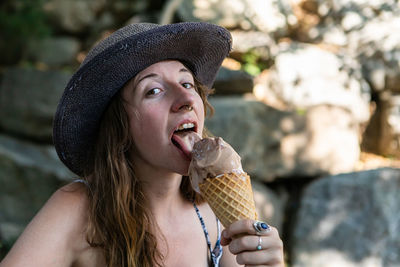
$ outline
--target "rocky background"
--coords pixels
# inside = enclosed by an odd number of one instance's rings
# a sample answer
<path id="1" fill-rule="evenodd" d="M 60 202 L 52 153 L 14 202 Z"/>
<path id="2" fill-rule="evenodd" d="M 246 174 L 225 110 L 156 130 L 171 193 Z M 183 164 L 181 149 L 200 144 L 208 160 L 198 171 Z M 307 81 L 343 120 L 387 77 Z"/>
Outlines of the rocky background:
<path id="1" fill-rule="evenodd" d="M 59 98 L 69 78 L 94 43 L 127 23 L 138 22 L 164 23 L 186 21 L 207 21 L 227 27 L 233 34 L 233 51 L 224 63 L 215 83 L 216 95 L 210 98 L 216 112 L 206 123 L 211 132 L 226 139 L 242 156 L 244 168 L 252 177 L 259 216 L 278 228 L 284 240 L 287 265 L 299 267 L 333 266 L 338 267 L 369 266 L 400 266 L 400 163 L 400 3 L 395 0 L 177 0 L 5 0 L 0 3 L 0 254 L 1 259 L 33 216 L 54 191 L 75 177 L 59 161 L 52 145 L 52 119 Z"/>

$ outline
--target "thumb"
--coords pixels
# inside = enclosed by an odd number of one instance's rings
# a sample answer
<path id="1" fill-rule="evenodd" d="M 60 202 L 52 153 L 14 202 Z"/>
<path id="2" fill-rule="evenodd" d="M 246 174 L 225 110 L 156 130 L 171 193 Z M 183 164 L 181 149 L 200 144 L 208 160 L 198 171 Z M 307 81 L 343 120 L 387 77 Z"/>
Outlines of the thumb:
<path id="1" fill-rule="evenodd" d="M 223 230 L 221 234 L 221 245 L 224 246 L 229 245 L 232 240 L 231 238 L 227 237 L 228 236 L 229 236 L 226 230 Z"/>

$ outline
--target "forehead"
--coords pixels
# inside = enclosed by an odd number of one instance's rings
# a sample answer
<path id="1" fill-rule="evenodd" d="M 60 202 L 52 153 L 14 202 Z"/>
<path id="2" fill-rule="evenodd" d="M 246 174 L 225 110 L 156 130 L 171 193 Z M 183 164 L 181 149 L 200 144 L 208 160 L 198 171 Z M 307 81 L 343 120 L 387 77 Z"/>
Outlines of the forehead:
<path id="1" fill-rule="evenodd" d="M 164 61 L 161 61 L 153 64 L 138 73 L 135 77 L 135 79 L 140 78 L 140 77 L 149 73 L 155 73 L 168 71 L 169 72 L 177 71 L 178 72 L 182 70 L 191 73 L 188 68 L 185 67 L 180 61 L 174 60 L 168 60 Z"/>

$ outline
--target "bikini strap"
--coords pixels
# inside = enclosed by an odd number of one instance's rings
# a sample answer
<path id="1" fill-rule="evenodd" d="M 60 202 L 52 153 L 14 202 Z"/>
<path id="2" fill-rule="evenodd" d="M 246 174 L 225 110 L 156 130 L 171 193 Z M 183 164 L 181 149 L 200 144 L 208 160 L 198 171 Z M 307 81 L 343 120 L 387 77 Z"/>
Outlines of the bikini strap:
<path id="1" fill-rule="evenodd" d="M 203 230 L 211 256 L 213 266 L 215 267 L 219 266 L 219 262 L 222 256 L 222 246 L 220 242 L 221 240 L 221 236 L 220 223 L 218 219 L 219 218 L 216 218 L 217 226 L 217 236 L 218 236 L 216 244 L 213 250 L 211 247 L 211 242 L 210 240 L 208 231 L 205 225 L 204 221 L 196 204 L 193 201 L 193 205 L 196 211 L 198 217 L 202 226 Z"/>

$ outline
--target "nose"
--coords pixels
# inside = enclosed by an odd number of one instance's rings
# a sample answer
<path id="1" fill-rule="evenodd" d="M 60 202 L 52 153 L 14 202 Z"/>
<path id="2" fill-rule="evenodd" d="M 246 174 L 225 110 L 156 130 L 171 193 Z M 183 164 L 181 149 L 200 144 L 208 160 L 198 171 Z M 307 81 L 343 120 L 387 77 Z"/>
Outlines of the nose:
<path id="1" fill-rule="evenodd" d="M 183 87 L 179 84 L 180 85 L 174 86 L 173 95 L 174 101 L 173 99 L 172 111 L 177 112 L 185 111 L 189 111 L 193 110 L 193 106 L 195 102 L 194 95 L 193 96 L 194 89 L 188 89 Z"/>

